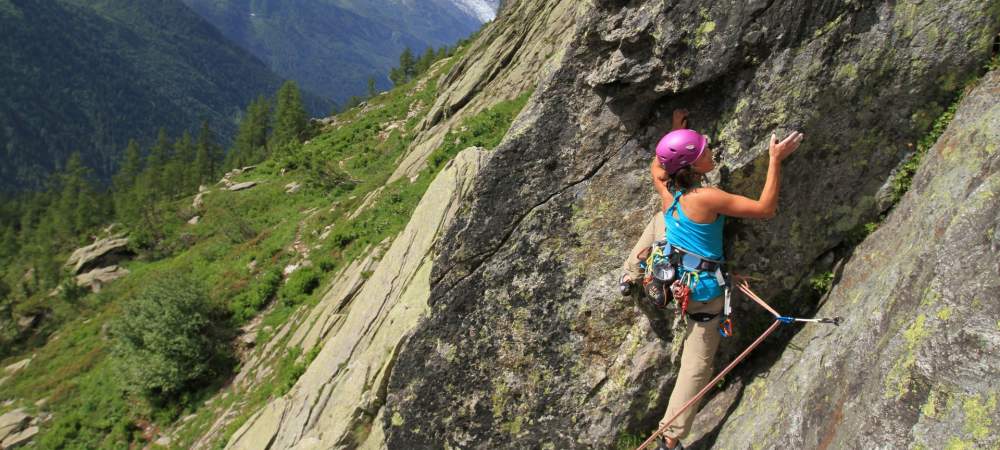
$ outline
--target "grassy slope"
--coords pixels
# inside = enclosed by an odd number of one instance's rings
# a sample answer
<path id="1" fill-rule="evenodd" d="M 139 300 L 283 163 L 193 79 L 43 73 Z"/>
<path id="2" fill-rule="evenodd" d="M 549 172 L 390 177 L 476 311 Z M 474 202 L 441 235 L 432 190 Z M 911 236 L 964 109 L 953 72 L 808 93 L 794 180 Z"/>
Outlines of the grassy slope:
<path id="1" fill-rule="evenodd" d="M 155 261 L 132 261 L 124 264 L 132 273 L 99 293 L 62 308 L 74 317 L 34 352 L 3 360 L 4 366 L 34 354 L 31 365 L 0 385 L 0 399 L 14 399 L 14 403 L 0 408 L 0 413 L 18 407 L 54 414 L 35 441 L 35 448 L 123 448 L 142 439 L 144 431 L 167 426 L 186 414 L 197 413 L 172 445 L 184 449 L 211 425 L 216 409 L 201 408 L 204 401 L 219 392 L 229 374 L 221 374 L 198 391 L 167 405 L 154 406 L 125 392 L 107 355 L 110 345 L 103 325 L 118 314 L 119 304 L 160 274 L 174 270 L 191 271 L 211 286 L 210 301 L 233 312 L 233 326 L 239 326 L 278 297 L 263 322 L 276 328 L 297 309 L 313 305 L 324 288 L 298 293 L 302 282 L 274 283 L 276 272 L 302 258 L 290 245 L 298 238 L 309 251 L 313 267 L 296 273 L 291 280 L 303 274 L 328 284 L 333 274 L 372 245 L 400 232 L 436 172 L 461 149 L 469 145 L 496 146 L 527 99 L 527 95 L 500 104 L 466 121 L 429 160 L 429 167 L 413 182 L 404 179 L 385 186 L 395 163 L 415 136 L 415 127 L 437 94 L 436 77 L 446 72 L 461 54 L 436 69 L 425 83 L 414 82 L 371 100 L 366 108 L 356 108 L 339 116 L 336 125 L 308 143 L 301 151 L 312 153 L 320 160 L 334 162 L 356 182 L 352 189 L 325 189 L 307 183 L 297 194 L 285 194 L 284 184 L 306 178 L 300 169 L 280 175 L 279 163 L 272 159 L 233 181 L 255 180 L 261 184 L 249 191 L 231 192 L 214 189 L 206 196 L 202 222 L 194 227 L 184 224 L 192 214 L 190 197 L 177 202 L 167 220 L 174 257 Z M 232 423 L 220 443 L 267 400 L 286 391 L 304 369 L 304 362 L 294 363 L 298 355 L 295 349 L 275 365 L 275 372 L 250 391 L 228 396 L 224 402 L 242 402 L 244 415 Z M 381 189 L 369 207 L 353 219 L 348 218 L 371 192 Z M 391 132 L 382 131 L 393 122 L 399 127 Z M 319 238 L 327 227 L 332 231 L 326 239 Z M 34 406 L 40 399 L 48 399 L 43 407 Z M 257 261 L 254 270 L 247 268 L 250 261 Z M 257 346 L 270 337 L 263 333 Z"/>

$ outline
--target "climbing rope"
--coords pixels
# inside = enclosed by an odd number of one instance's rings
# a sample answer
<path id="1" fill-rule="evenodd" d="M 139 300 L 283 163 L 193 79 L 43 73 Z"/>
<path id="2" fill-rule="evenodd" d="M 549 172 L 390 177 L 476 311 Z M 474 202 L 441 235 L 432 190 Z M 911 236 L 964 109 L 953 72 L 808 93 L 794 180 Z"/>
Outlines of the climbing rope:
<path id="1" fill-rule="evenodd" d="M 707 383 L 694 397 L 687 402 L 654 433 L 635 450 L 643 450 L 665 431 L 675 419 L 687 409 L 698 402 L 714 386 L 727 374 L 753 351 L 763 340 L 777 329 L 779 325 L 797 322 L 809 322 L 839 325 L 842 319 L 839 317 L 806 319 L 783 316 L 765 302 L 751 290 L 746 278 L 742 278 L 737 288 L 773 315 L 775 320 L 765 332 L 761 335 L 714 378 Z"/>

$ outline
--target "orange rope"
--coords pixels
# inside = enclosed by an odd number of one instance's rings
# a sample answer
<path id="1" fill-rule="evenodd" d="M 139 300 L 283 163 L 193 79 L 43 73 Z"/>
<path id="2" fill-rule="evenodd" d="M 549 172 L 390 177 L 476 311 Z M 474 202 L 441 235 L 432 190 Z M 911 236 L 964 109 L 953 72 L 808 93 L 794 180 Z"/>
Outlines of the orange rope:
<path id="1" fill-rule="evenodd" d="M 771 313 L 776 317 L 782 317 L 778 312 L 768 305 L 758 296 L 749 289 L 749 285 L 744 279 L 738 286 L 741 291 L 765 309 Z"/>
<path id="2" fill-rule="evenodd" d="M 642 450 L 656 439 L 656 438 L 665 431 L 673 421 L 687 409 L 697 402 L 720 380 L 727 374 L 738 364 L 782 323 L 776 319 L 770 327 L 722 371 L 714 378 L 693 398 L 687 402 L 659 429 L 635 450 Z"/>
<path id="3" fill-rule="evenodd" d="M 776 320 L 770 327 L 724 369 L 703 388 L 691 399 L 687 402 L 661 427 L 635 450 L 642 450 L 651 443 L 667 429 L 674 420 L 678 417 L 687 409 L 699 401 L 712 387 L 735 367 L 739 363 L 782 323 L 780 320 Z M 776 319 L 782 316 L 775 310 L 768 305 L 758 296 L 750 290 L 749 285 L 744 278 L 739 285 L 740 290 L 768 311 L 774 315 Z"/>

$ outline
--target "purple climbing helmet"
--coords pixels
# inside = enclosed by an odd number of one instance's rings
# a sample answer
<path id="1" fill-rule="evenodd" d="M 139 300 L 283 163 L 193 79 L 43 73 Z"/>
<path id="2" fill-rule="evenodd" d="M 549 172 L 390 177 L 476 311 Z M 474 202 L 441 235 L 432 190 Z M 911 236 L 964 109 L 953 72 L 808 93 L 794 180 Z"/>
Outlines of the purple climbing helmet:
<path id="1" fill-rule="evenodd" d="M 707 146 L 707 139 L 697 132 L 689 129 L 678 129 L 666 134 L 659 142 L 656 147 L 656 156 L 660 165 L 666 170 L 668 174 L 672 175 L 682 168 L 693 164 L 702 154 Z"/>

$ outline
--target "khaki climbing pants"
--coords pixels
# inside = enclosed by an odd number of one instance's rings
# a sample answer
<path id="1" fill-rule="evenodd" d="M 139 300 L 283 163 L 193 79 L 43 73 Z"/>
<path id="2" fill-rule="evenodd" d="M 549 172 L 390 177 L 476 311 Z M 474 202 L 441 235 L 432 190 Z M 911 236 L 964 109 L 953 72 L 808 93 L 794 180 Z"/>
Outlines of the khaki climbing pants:
<path id="1" fill-rule="evenodd" d="M 660 427 L 686 403 L 696 395 L 713 376 L 714 359 L 721 337 L 718 331 L 721 316 L 706 322 L 697 322 L 688 318 L 686 334 L 681 356 L 681 367 L 664 416 L 660 423 Z M 649 222 L 645 228 L 642 236 L 631 251 L 623 264 L 623 268 L 633 281 L 639 283 L 643 276 L 636 255 L 666 235 L 663 213 L 657 213 Z M 675 420 L 665 432 L 667 436 L 680 439 L 687 436 L 700 405 L 696 404 L 688 408 Z M 721 313 L 724 305 L 724 297 L 720 296 L 706 302 L 690 301 L 688 308 L 688 313 L 703 313 L 716 314 Z"/>
<path id="2" fill-rule="evenodd" d="M 696 395 L 713 377 L 714 367 L 714 358 L 721 339 L 719 332 L 720 315 L 706 322 L 698 322 L 688 318 L 686 334 L 681 355 L 681 367 L 665 413 L 660 423 L 660 428 L 686 403 Z M 694 404 L 677 417 L 665 431 L 666 436 L 679 439 L 685 437 L 690 430 L 700 404 Z M 716 314 L 722 311 L 724 304 L 724 296 L 719 296 L 707 302 L 690 301 L 688 308 L 688 313 L 705 313 Z"/>

